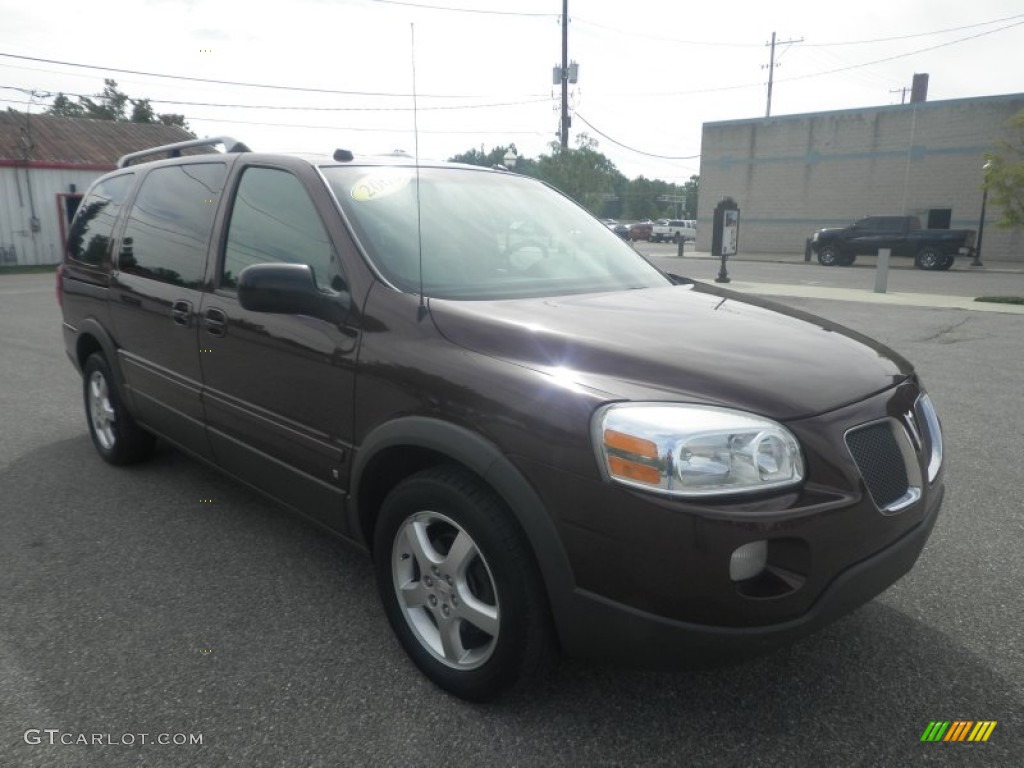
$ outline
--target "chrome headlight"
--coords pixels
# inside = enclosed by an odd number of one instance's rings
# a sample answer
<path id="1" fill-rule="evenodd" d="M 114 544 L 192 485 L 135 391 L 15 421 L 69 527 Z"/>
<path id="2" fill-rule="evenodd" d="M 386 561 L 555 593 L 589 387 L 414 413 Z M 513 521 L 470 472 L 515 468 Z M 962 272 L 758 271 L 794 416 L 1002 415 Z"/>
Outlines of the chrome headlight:
<path id="1" fill-rule="evenodd" d="M 783 425 L 756 415 L 731 409 L 699 405 L 659 403 L 621 403 L 604 407 L 595 414 L 592 424 L 592 436 L 601 469 L 607 479 L 634 487 L 681 497 L 705 497 L 782 488 L 800 483 L 804 475 L 803 457 L 796 438 Z"/>
<path id="2" fill-rule="evenodd" d="M 937 476 L 943 460 L 943 444 L 941 427 L 935 407 L 930 397 L 926 394 L 922 394 L 917 401 L 919 414 L 924 420 L 927 429 L 929 460 L 927 471 L 929 483 L 933 482 Z"/>

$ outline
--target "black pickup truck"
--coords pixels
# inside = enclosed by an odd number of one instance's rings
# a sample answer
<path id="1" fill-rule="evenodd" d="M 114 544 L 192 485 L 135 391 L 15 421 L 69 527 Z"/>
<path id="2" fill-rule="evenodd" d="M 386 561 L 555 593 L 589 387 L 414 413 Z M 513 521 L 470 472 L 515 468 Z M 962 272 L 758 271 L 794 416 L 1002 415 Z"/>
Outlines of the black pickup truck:
<path id="1" fill-rule="evenodd" d="M 957 254 L 969 254 L 973 247 L 975 236 L 974 230 L 922 229 L 917 216 L 872 216 L 861 219 L 846 227 L 820 229 L 814 233 L 810 245 L 820 264 L 827 266 L 850 266 L 858 255 L 876 255 L 879 249 L 890 248 L 893 256 L 914 256 L 916 267 L 929 270 L 949 270 Z"/>

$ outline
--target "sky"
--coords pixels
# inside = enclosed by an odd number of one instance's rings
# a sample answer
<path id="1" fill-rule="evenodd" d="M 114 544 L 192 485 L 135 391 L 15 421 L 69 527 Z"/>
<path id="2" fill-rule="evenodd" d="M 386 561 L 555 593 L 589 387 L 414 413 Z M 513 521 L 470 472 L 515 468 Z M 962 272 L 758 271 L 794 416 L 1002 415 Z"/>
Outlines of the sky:
<path id="1" fill-rule="evenodd" d="M 94 95 L 110 77 L 132 98 L 150 98 L 156 111 L 182 113 L 199 137 L 231 135 L 256 150 L 333 152 L 339 146 L 364 155 L 403 149 L 427 160 L 444 159 L 464 151 L 514 143 L 521 156 L 538 157 L 557 139 L 561 87 L 553 84 L 552 69 L 561 62 L 561 0 L 289 0 L 277 3 L 227 0 L 96 0 L 0 0 L 0 106 L 42 112 L 56 93 Z M 658 178 L 681 183 L 698 172 L 703 122 L 765 117 L 771 36 L 777 34 L 771 116 L 900 104 L 916 73 L 928 73 L 930 101 L 1024 92 L 1024 5 L 1018 0 L 865 0 L 847 5 L 796 0 L 687 3 L 661 0 L 569 0 L 568 53 L 579 66 L 578 84 L 571 86 L 571 146 L 584 131 L 627 177 Z"/>

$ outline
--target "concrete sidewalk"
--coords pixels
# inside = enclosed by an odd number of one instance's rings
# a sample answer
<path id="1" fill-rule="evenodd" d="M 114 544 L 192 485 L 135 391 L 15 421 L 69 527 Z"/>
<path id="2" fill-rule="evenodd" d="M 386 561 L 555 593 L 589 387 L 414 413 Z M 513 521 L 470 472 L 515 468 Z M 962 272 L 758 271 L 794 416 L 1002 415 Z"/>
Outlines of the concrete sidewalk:
<path id="1" fill-rule="evenodd" d="M 1024 295 L 1024 266 L 1013 262 L 991 262 L 978 269 L 959 264 L 952 271 L 923 273 L 902 264 L 895 268 L 886 293 L 874 293 L 872 276 L 874 257 L 860 259 L 859 285 L 844 285 L 854 273 L 845 269 L 820 267 L 814 262 L 815 277 L 809 280 L 806 270 L 792 268 L 807 266 L 802 254 L 765 254 L 751 253 L 729 258 L 729 270 L 734 280 L 722 286 L 736 291 L 766 296 L 822 299 L 883 305 L 925 307 L 1008 314 L 1024 314 L 1024 305 L 974 301 L 977 296 L 997 294 Z M 667 247 L 649 251 L 649 257 L 663 269 L 683 272 L 704 282 L 712 282 L 719 259 L 705 252 L 687 250 L 682 260 Z M 687 262 L 701 264 L 702 268 L 686 270 L 683 266 Z M 763 265 L 756 270 L 741 268 L 742 263 Z M 917 289 L 923 283 L 932 288 L 932 292 L 923 292 Z M 907 276 L 921 277 L 908 284 Z M 893 290 L 893 282 L 900 286 L 901 290 Z"/>
<path id="2" fill-rule="evenodd" d="M 772 263 L 809 263 L 802 254 L 774 253 L 741 253 L 729 257 L 729 261 L 746 261 Z M 1024 263 L 1019 261 L 999 260 L 983 260 L 982 267 L 975 267 L 970 269 L 991 273 L 1024 274 Z M 685 258 L 705 259 L 719 261 L 719 257 L 714 256 L 707 252 L 685 250 Z M 860 256 L 856 258 L 859 264 L 874 264 L 877 256 Z M 908 257 L 899 258 L 894 256 L 893 264 L 898 265 L 911 265 L 913 260 Z M 970 261 L 969 257 L 958 257 L 956 263 L 958 267 L 967 267 Z M 816 258 L 812 257 L 810 263 L 817 263 Z M 661 254 L 664 258 L 668 254 Z"/>
<path id="3" fill-rule="evenodd" d="M 957 309 L 972 311 L 1014 314 L 1024 314 L 1024 305 L 976 301 L 969 297 L 901 292 L 877 293 L 862 289 L 841 288 L 821 286 L 755 283 L 732 281 L 722 286 L 739 292 L 774 297 L 790 297 L 822 299 L 888 305 Z"/>

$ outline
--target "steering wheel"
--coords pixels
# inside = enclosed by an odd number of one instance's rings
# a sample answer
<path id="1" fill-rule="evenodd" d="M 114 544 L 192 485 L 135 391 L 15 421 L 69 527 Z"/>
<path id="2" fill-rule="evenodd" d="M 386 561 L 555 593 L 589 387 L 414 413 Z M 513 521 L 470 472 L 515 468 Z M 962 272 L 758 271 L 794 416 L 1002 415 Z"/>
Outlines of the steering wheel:
<path id="1" fill-rule="evenodd" d="M 534 240 L 525 240 L 509 246 L 505 251 L 503 255 L 505 261 L 511 269 L 521 272 L 526 272 L 536 264 L 541 262 L 549 257 L 549 250 L 542 242 Z M 513 263 L 513 255 L 521 250 L 527 248 L 535 248 L 541 253 L 540 258 L 536 259 L 532 259 L 524 266 L 520 265 L 518 266 Z"/>

